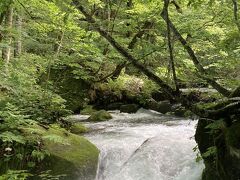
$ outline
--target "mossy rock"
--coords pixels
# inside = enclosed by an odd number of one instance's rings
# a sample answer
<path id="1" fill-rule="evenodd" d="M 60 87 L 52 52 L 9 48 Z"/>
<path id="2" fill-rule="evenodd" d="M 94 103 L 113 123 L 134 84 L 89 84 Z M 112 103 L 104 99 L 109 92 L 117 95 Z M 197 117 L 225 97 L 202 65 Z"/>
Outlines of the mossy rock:
<path id="1" fill-rule="evenodd" d="M 88 132 L 88 128 L 83 125 L 84 124 L 78 123 L 76 123 L 72 125 L 70 129 L 70 132 L 74 134 L 78 134 L 87 133 Z"/>
<path id="2" fill-rule="evenodd" d="M 209 133 L 210 130 L 206 127 L 212 122 L 206 119 L 200 119 L 198 123 L 197 130 L 196 129 L 195 139 L 198 145 L 201 154 L 207 153 L 209 147 L 216 146 L 217 149 L 216 154 L 212 154 L 211 156 L 203 156 L 205 167 L 202 178 L 204 180 L 210 180 L 217 179 L 228 180 L 226 179 L 236 180 L 240 179 L 240 122 L 236 121 L 229 127 L 225 126 L 217 131 Z"/>
<path id="3" fill-rule="evenodd" d="M 153 99 L 149 99 L 146 104 L 146 108 L 159 112 L 164 114 L 172 112 L 172 104 L 168 101 L 162 101 L 158 102 Z"/>
<path id="4" fill-rule="evenodd" d="M 114 102 L 116 103 L 111 103 L 107 105 L 106 109 L 109 110 L 116 110 L 120 109 L 120 107 L 124 104 L 120 102 Z"/>
<path id="5" fill-rule="evenodd" d="M 89 83 L 84 80 L 75 78 L 75 77 L 72 72 L 75 70 L 73 67 L 63 65 L 62 67 L 58 66 L 58 68 L 54 68 L 54 67 L 51 69 L 50 80 L 54 82 L 55 86 L 54 92 L 58 94 L 63 97 L 66 101 L 66 108 L 76 113 L 79 113 L 80 109 L 84 107 L 86 100 L 88 97 L 88 91 L 90 87 Z M 44 86 L 46 75 L 44 75 L 41 80 L 43 86 Z"/>
<path id="6" fill-rule="evenodd" d="M 139 107 L 137 104 L 125 104 L 127 105 L 122 105 L 120 108 L 120 112 L 129 113 L 136 113 L 138 111 Z"/>
<path id="7" fill-rule="evenodd" d="M 101 111 L 98 111 L 92 114 L 88 119 L 90 121 L 96 122 L 105 121 L 112 119 L 112 117 L 110 113 L 104 110 L 99 110 Z"/>
<path id="8" fill-rule="evenodd" d="M 49 154 L 36 168 L 33 173 L 38 174 L 42 172 L 50 170 L 50 175 L 56 176 L 61 175 L 66 175 L 59 179 L 69 180 L 69 179 L 73 180 L 78 179 L 91 180 L 95 178 L 97 170 L 99 150 L 91 143 L 83 137 L 71 133 L 66 130 L 61 128 L 57 125 L 53 125 L 47 130 L 38 126 L 33 127 L 24 130 L 27 136 L 28 134 L 30 139 L 40 135 L 43 140 L 43 147 Z M 33 177 L 33 179 L 38 179 L 38 177 Z M 35 133 L 30 129 L 34 129 Z"/>
<path id="9" fill-rule="evenodd" d="M 80 112 L 81 115 L 90 115 L 96 112 L 98 110 L 93 109 L 93 107 L 89 105 L 87 106 L 82 110 Z"/>

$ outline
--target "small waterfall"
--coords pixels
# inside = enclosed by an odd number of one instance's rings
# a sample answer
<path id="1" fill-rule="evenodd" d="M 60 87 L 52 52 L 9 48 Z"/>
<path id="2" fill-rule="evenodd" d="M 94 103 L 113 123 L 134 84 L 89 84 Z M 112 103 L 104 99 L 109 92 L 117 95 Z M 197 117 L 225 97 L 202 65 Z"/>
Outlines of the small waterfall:
<path id="1" fill-rule="evenodd" d="M 152 111 L 141 109 L 135 114 L 120 113 L 116 111 L 112 112 L 113 118 L 112 120 L 106 122 L 94 123 L 85 123 L 89 127 L 97 130 L 85 136 L 100 149 L 99 165 L 96 180 L 200 180 L 202 171 L 204 167 L 203 162 L 197 163 L 195 162 L 196 154 L 192 149 L 196 146 L 194 139 L 195 128 L 197 121 L 191 121 L 165 115 Z"/>

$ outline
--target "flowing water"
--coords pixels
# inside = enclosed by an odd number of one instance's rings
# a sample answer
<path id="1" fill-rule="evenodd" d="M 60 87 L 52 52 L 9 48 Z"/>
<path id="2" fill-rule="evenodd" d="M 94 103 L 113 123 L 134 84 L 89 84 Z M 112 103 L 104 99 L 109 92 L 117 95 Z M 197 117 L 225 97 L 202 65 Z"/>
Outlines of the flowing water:
<path id="1" fill-rule="evenodd" d="M 197 180 L 201 179 L 201 174 L 204 167 L 202 163 L 195 163 L 196 153 L 192 151 L 196 145 L 194 138 L 195 128 L 197 121 L 184 120 L 179 118 L 164 115 L 151 111 L 141 109 L 135 114 L 112 112 L 113 118 L 112 120 L 106 122 L 96 123 L 86 123 L 87 126 L 94 130 L 93 132 L 86 135 L 86 137 L 100 149 L 99 165 L 96 180 Z M 87 116 L 79 116 L 78 119 L 83 119 Z"/>

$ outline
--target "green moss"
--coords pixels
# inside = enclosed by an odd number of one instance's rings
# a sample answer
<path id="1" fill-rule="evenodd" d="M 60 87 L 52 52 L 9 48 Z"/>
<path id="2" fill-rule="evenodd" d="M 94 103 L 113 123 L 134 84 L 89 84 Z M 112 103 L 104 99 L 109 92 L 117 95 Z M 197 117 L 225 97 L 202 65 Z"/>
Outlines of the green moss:
<path id="1" fill-rule="evenodd" d="M 76 123 L 72 125 L 70 129 L 70 132 L 74 134 L 80 134 L 88 132 L 88 128 L 83 125 L 84 124 L 78 123 Z"/>
<path id="2" fill-rule="evenodd" d="M 58 69 L 51 69 L 50 80 L 54 82 L 55 92 L 61 96 L 67 101 L 66 104 L 67 109 L 71 110 L 74 112 L 79 112 L 80 109 L 83 108 L 86 103 L 86 99 L 88 98 L 88 94 L 89 84 L 84 81 L 85 80 L 75 78 L 73 74 L 74 68 L 67 66 L 61 66 L 63 67 L 58 67 Z M 43 82 L 45 82 L 44 79 L 43 77 Z"/>
<path id="3" fill-rule="evenodd" d="M 184 114 L 184 117 L 188 118 L 189 117 L 193 117 L 194 115 L 190 110 L 186 110 Z"/>
<path id="4" fill-rule="evenodd" d="M 97 111 L 98 110 L 93 109 L 93 107 L 89 105 L 87 106 L 82 110 L 81 109 L 80 114 L 85 115 L 90 115 Z"/>
<path id="5" fill-rule="evenodd" d="M 35 138 L 40 136 L 43 141 L 43 147 L 50 155 L 44 159 L 38 166 L 34 171 L 36 174 L 47 170 L 51 170 L 51 175 L 59 175 L 66 174 L 66 179 L 79 179 L 88 177 L 90 179 L 94 179 L 97 169 L 99 150 L 91 143 L 83 137 L 71 133 L 66 130 L 61 128 L 57 125 L 53 125 L 47 130 L 41 127 L 34 125 L 35 126 L 25 129 L 24 130 L 26 135 L 27 135 L 31 138 Z M 33 133 L 32 129 L 34 129 L 35 132 Z"/>
<path id="6" fill-rule="evenodd" d="M 206 109 L 211 109 L 215 107 L 217 103 L 216 102 L 204 103 L 200 102 L 202 103 L 198 103 L 197 105 L 199 108 Z"/>
<path id="7" fill-rule="evenodd" d="M 112 118 L 111 114 L 104 110 L 99 110 L 101 111 L 98 111 L 92 114 L 88 119 L 90 121 L 96 122 L 101 121 L 105 121 L 111 119 L 112 119 Z"/>

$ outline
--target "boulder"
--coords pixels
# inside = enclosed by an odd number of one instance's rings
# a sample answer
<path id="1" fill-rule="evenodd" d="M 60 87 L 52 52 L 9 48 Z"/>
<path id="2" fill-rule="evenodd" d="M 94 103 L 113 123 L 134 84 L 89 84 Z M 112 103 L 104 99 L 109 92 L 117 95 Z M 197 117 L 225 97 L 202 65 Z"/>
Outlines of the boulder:
<path id="1" fill-rule="evenodd" d="M 198 145 L 199 149 L 204 161 L 205 167 L 202 177 L 203 180 L 213 180 L 217 179 L 224 180 L 238 180 L 240 177 L 240 121 L 235 121 L 232 125 L 228 127 L 224 121 L 219 120 L 210 126 L 216 130 L 212 131 L 209 128 L 210 121 L 206 119 L 200 119 L 198 123 L 197 130 L 196 129 L 195 139 Z M 216 149 L 214 153 L 208 153 L 209 149 L 213 147 Z"/>
<path id="2" fill-rule="evenodd" d="M 36 175 L 29 179 L 39 179 L 39 176 L 36 176 L 44 172 L 49 171 L 49 175 L 56 177 L 60 176 L 62 180 L 79 180 L 77 179 L 91 180 L 95 178 L 97 172 L 99 151 L 94 145 L 83 137 L 78 135 L 73 134 L 62 128 L 57 125 L 53 125 L 46 129 L 42 127 L 34 125 L 35 126 L 23 129 L 24 133 L 29 139 L 33 138 L 34 139 L 41 137 L 43 146 L 43 148 L 49 155 L 44 158 L 33 170 L 31 173 Z"/>
<path id="3" fill-rule="evenodd" d="M 94 109 L 93 106 L 89 105 L 88 104 L 85 108 L 80 111 L 80 114 L 83 115 L 90 115 L 97 111 L 97 110 Z"/>
<path id="4" fill-rule="evenodd" d="M 120 108 L 120 112 L 129 113 L 136 113 L 138 111 L 139 107 L 137 104 L 128 104 L 126 105 L 122 105 Z"/>
<path id="5" fill-rule="evenodd" d="M 104 110 L 99 110 L 101 111 L 98 111 L 92 114 L 88 119 L 90 121 L 97 122 L 102 121 L 106 121 L 112 119 L 112 117 L 110 113 Z"/>
<path id="6" fill-rule="evenodd" d="M 173 105 L 171 109 L 173 115 L 174 114 L 175 116 L 182 117 L 186 117 L 186 115 L 187 109 L 182 106 L 180 105 L 182 104 L 176 104 L 174 105 Z"/>
<path id="7" fill-rule="evenodd" d="M 61 67 L 58 66 L 57 70 L 54 66 L 51 70 L 50 77 L 49 77 L 52 82 L 54 82 L 54 92 L 61 95 L 64 95 L 64 99 L 66 100 L 66 108 L 76 113 L 79 113 L 79 110 L 84 107 L 87 101 L 86 101 L 88 97 L 88 90 L 90 87 L 89 83 L 84 80 L 80 78 L 79 79 L 74 77 L 72 72 L 76 70 L 74 69 L 76 68 L 64 65 Z M 45 78 L 47 78 L 44 74 L 41 80 L 42 85 L 46 85 L 44 83 L 46 82 Z"/>
<path id="8" fill-rule="evenodd" d="M 172 106 L 170 102 L 168 101 L 162 101 L 158 102 L 153 99 L 150 99 L 147 103 L 146 107 L 149 109 L 154 110 L 161 113 L 165 114 L 172 111 Z"/>
<path id="9" fill-rule="evenodd" d="M 120 102 L 115 102 L 117 103 L 111 103 L 108 105 L 107 105 L 106 109 L 109 110 L 116 110 L 120 109 L 120 107 L 124 104 Z"/>
<path id="10" fill-rule="evenodd" d="M 88 132 L 88 128 L 86 127 L 81 123 L 74 123 L 70 128 L 70 132 L 74 134 L 80 134 Z"/>

